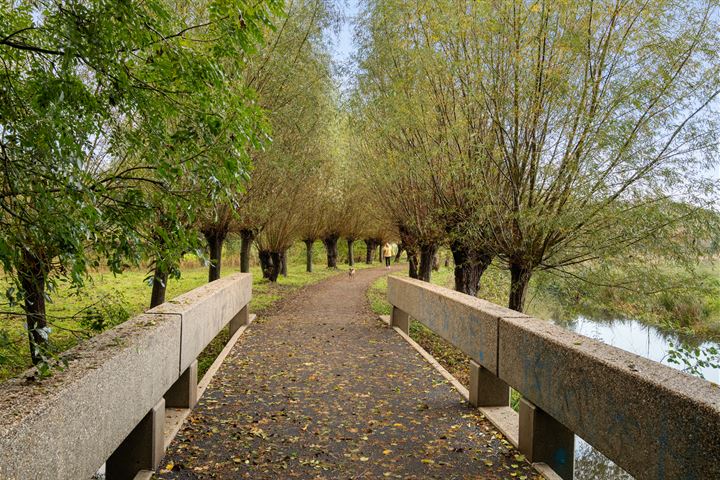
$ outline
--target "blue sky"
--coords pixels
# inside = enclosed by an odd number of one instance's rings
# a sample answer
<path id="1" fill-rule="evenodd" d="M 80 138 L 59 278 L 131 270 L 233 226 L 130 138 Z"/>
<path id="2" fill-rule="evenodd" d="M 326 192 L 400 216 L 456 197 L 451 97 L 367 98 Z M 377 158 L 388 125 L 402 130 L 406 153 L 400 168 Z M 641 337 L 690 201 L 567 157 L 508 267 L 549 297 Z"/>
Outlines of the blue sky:
<path id="1" fill-rule="evenodd" d="M 340 31 L 338 35 L 333 35 L 334 49 L 334 56 L 337 61 L 344 61 L 349 59 L 350 55 L 355 51 L 355 47 L 353 43 L 352 21 L 354 16 L 358 14 L 360 9 L 359 0 L 337 0 L 338 9 L 343 13 L 343 22 Z"/>
<path id="2" fill-rule="evenodd" d="M 343 17 L 341 26 L 337 33 L 331 31 L 330 36 L 332 47 L 332 52 L 336 65 L 340 66 L 347 65 L 356 49 L 353 40 L 353 19 L 359 13 L 361 0 L 337 0 L 336 4 Z M 347 75 L 339 75 L 339 80 L 345 90 L 348 87 L 350 79 Z"/>

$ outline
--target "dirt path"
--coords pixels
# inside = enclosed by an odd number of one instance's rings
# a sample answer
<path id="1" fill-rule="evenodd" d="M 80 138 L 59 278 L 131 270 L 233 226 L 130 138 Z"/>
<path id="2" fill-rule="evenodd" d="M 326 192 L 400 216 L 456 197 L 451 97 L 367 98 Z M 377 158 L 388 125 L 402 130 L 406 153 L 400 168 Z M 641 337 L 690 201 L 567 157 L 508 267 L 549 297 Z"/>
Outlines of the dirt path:
<path id="1" fill-rule="evenodd" d="M 342 274 L 307 288 L 283 301 L 270 315 L 251 326 L 232 351 L 169 449 L 157 478 L 280 479 L 368 479 L 387 478 L 420 479 L 433 478 L 452 479 L 537 478 L 537 474 L 476 410 L 469 408 L 456 391 L 397 334 L 374 317 L 367 304 L 366 289 L 377 278 L 387 273 L 384 269 L 360 270 L 353 280 Z"/>

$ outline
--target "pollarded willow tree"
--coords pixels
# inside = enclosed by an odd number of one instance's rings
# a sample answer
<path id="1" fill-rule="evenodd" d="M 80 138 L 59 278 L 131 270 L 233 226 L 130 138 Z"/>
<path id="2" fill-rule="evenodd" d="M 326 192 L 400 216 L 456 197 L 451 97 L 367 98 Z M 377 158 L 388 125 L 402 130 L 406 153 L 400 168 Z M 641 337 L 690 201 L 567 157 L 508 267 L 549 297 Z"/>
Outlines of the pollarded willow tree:
<path id="1" fill-rule="evenodd" d="M 246 164 L 238 159 L 220 165 L 197 153 L 230 129 L 238 130 L 230 145 L 242 151 L 248 144 L 247 111 L 241 108 L 230 118 L 226 109 L 218 109 L 216 101 L 229 100 L 222 82 L 240 65 L 248 50 L 260 39 L 261 26 L 280 5 L 273 0 L 249 3 L 242 0 L 211 0 L 199 7 L 196 2 L 151 1 L 140 4 L 98 1 L 68 2 L 7 2 L 0 6 L 0 55 L 3 65 L 0 95 L 0 154 L 2 158 L 0 261 L 15 287 L 7 292 L 10 303 L 20 302 L 24 306 L 33 363 L 46 367 L 49 328 L 44 304 L 61 278 L 80 288 L 89 268 L 105 258 L 113 273 L 142 258 L 145 239 L 136 228 L 151 211 L 154 201 L 173 190 L 180 179 L 199 182 L 212 176 L 222 186 Z M 225 107 L 244 104 L 240 98 L 233 97 Z M 182 122 L 192 118 L 192 127 L 185 128 Z M 139 155 L 137 151 L 153 151 L 156 155 Z"/>
<path id="2" fill-rule="evenodd" d="M 426 103 L 428 90 L 424 74 L 402 30 L 406 15 L 400 5 L 393 5 L 388 2 L 373 2 L 364 14 L 358 37 L 361 46 L 359 62 L 360 73 L 353 99 L 353 130 L 357 132 L 354 155 L 357 159 L 368 186 L 379 200 L 383 213 L 391 218 L 399 234 L 401 242 L 408 255 L 411 276 L 429 281 L 434 255 L 445 237 L 445 221 L 432 180 L 431 163 L 440 149 L 432 141 L 432 104 Z"/>
<path id="3" fill-rule="evenodd" d="M 304 200 L 301 214 L 302 218 L 298 232 L 300 238 L 305 245 L 306 253 L 306 272 L 313 272 L 314 256 L 314 244 L 322 235 L 325 220 L 323 214 L 323 199 L 320 193 L 325 184 L 324 179 L 324 172 L 320 172 L 319 174 L 306 179 L 308 191 L 312 193 Z"/>
<path id="4" fill-rule="evenodd" d="M 272 147 L 286 162 L 283 166 L 282 181 L 272 203 L 272 210 L 263 229 L 257 237 L 256 241 L 264 276 L 272 282 L 276 281 L 286 263 L 286 251 L 308 230 L 304 223 L 315 208 L 318 184 L 310 179 L 320 176 L 324 167 L 323 159 L 327 159 L 327 135 L 333 116 L 326 97 L 316 99 L 306 105 L 313 105 L 313 111 L 299 111 L 296 118 L 307 120 L 314 117 L 315 121 L 298 122 L 283 129 L 281 134 L 289 136 L 293 141 L 276 139 Z M 307 142 L 298 141 L 306 137 Z"/>
<path id="5" fill-rule="evenodd" d="M 334 166 L 326 173 L 331 173 L 335 177 L 332 183 L 337 189 L 337 194 L 331 199 L 327 199 L 335 204 L 325 212 L 332 235 L 336 234 L 347 242 L 347 261 L 349 266 L 353 267 L 355 263 L 355 255 L 354 244 L 356 240 L 367 238 L 375 225 L 371 211 L 373 195 L 367 188 L 367 184 L 356 168 L 356 164 L 351 159 L 352 154 L 350 144 L 353 137 L 347 113 L 344 108 L 338 116 L 335 139 L 336 145 L 333 155 Z"/>
<path id="6" fill-rule="evenodd" d="M 320 236 L 326 251 L 327 268 L 337 269 L 338 251 L 338 242 L 341 237 L 343 225 L 341 224 L 343 199 L 343 192 L 341 183 L 338 176 L 329 176 L 321 195 L 323 223 Z"/>
<path id="7" fill-rule="evenodd" d="M 278 26 L 270 36 L 267 44 L 252 61 L 245 75 L 247 84 L 256 91 L 258 104 L 267 112 L 272 138 L 264 150 L 253 153 L 253 168 L 245 192 L 239 197 L 236 212 L 238 229 L 241 235 L 241 271 L 249 271 L 250 245 L 272 221 L 276 223 L 280 204 L 288 205 L 297 210 L 304 206 L 300 203 L 290 205 L 279 198 L 293 196 L 299 186 L 290 183 L 303 183 L 328 159 L 331 139 L 330 130 L 335 117 L 336 101 L 330 66 L 330 58 L 323 32 L 334 24 L 336 15 L 329 3 L 322 0 L 295 0 L 288 3 L 285 17 L 277 21 Z M 293 230 L 292 235 L 294 241 L 299 232 Z"/>
<path id="8" fill-rule="evenodd" d="M 473 194 L 478 173 L 488 169 L 477 155 L 480 144 L 488 140 L 487 127 L 492 121 L 478 107 L 475 61 L 472 29 L 482 27 L 459 2 L 447 3 L 436 7 L 427 2 L 376 2 L 365 15 L 366 31 L 373 33 L 364 39 L 367 51 L 361 64 L 365 79 L 360 84 L 361 89 L 372 91 L 372 107 L 364 111 L 380 110 L 375 116 L 393 114 L 394 132 L 385 126 L 378 134 L 382 146 L 406 153 L 402 161 L 407 180 L 413 179 L 409 194 L 405 194 L 399 203 L 412 202 L 399 211 L 411 212 L 418 202 L 412 199 L 414 188 L 426 189 L 422 214 L 402 214 L 400 228 L 412 265 L 416 252 L 414 226 L 424 221 L 433 225 L 432 237 L 435 243 L 447 243 L 455 261 L 455 285 L 458 290 L 472 295 L 476 294 L 482 274 L 492 261 L 493 256 L 485 234 L 487 227 L 479 219 L 478 210 L 482 205 L 482 198 Z"/>
<path id="9" fill-rule="evenodd" d="M 712 2 L 655 1 L 651 2 L 483 2 L 412 2 L 389 0 L 372 2 L 364 16 L 362 74 L 357 91 L 358 117 L 372 135 L 364 149 L 390 169 L 403 168 L 408 174 L 392 182 L 399 192 L 403 181 L 412 186 L 396 205 L 413 197 L 416 187 L 432 191 L 432 198 L 410 200 L 412 208 L 421 208 L 423 219 L 442 229 L 457 261 L 471 252 L 477 268 L 472 284 L 492 257 L 497 257 L 509 267 L 512 281 L 509 306 L 522 311 L 529 279 L 537 269 L 564 269 L 645 245 L 651 237 L 655 248 L 674 231 L 698 225 L 687 218 L 711 207 L 713 186 L 701 178 L 707 167 L 715 161 L 716 123 L 713 110 L 718 92 L 717 6 Z"/>
<path id="10" fill-rule="evenodd" d="M 484 19 L 486 28 L 476 31 L 481 40 L 477 64 L 485 115 L 491 118 L 492 147 L 479 153 L 493 166 L 478 184 L 478 192 L 493 187 L 480 216 L 490 219 L 493 246 L 512 272 L 509 307 L 523 311 L 529 279 L 537 269 L 561 269 L 618 253 L 649 240 L 660 245 L 678 228 L 692 228 L 691 217 L 712 201 L 713 186 L 702 178 L 706 167 L 717 160 L 717 122 L 712 108 L 720 91 L 718 13 L 715 2 L 654 1 L 650 2 L 581 2 L 500 3 L 478 2 L 478 16 Z M 671 209 L 671 200 L 693 208 Z"/>

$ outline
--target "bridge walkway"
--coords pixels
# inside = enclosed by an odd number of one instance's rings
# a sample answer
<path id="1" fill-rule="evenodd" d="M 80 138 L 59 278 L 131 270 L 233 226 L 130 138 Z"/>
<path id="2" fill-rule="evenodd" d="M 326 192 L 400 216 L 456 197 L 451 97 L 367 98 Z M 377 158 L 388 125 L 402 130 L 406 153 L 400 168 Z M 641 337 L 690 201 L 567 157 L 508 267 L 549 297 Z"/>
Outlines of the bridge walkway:
<path id="1" fill-rule="evenodd" d="M 308 287 L 284 300 L 268 314 L 251 325 L 232 350 L 168 450 L 155 478 L 164 479 L 370 479 L 391 478 L 414 479 L 531 479 L 542 478 L 476 409 L 471 408 L 454 388 L 397 333 L 372 315 L 365 293 L 373 281 L 387 273 L 384 269 L 359 270 L 353 279 L 343 274 Z"/>

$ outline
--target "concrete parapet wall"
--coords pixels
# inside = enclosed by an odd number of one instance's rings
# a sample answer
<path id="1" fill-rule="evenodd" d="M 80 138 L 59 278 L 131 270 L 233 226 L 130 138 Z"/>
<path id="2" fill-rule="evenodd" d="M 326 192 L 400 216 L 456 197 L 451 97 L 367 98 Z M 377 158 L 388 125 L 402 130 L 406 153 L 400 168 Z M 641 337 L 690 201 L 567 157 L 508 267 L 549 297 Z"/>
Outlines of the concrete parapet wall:
<path id="1" fill-rule="evenodd" d="M 524 317 L 523 314 L 504 308 L 483 300 L 417 280 L 389 276 L 387 289 L 388 301 L 394 306 L 405 312 L 460 349 L 480 365 L 497 375 L 497 341 L 499 320 L 503 317 Z"/>
<path id="2" fill-rule="evenodd" d="M 392 305 L 406 312 L 463 351 L 555 420 L 581 437 L 638 479 L 693 479 L 720 478 L 720 387 L 663 365 L 574 333 L 549 323 L 446 289 L 420 281 L 388 277 L 388 299 Z M 573 454 L 571 452 L 555 452 L 556 456 Z"/>
<path id="3" fill-rule="evenodd" d="M 182 344 L 179 368 L 181 372 L 190 366 L 202 351 L 225 325 L 250 301 L 252 293 L 252 276 L 248 274 L 235 274 L 204 285 L 150 310 L 146 313 L 168 314 L 179 315 L 182 319 L 182 333 L 181 340 Z"/>
<path id="4" fill-rule="evenodd" d="M 184 309 L 181 314 L 153 312 L 140 315 L 71 349 L 62 356 L 69 362 L 66 369 L 56 371 L 49 379 L 27 381 L 29 375 L 4 382 L 0 391 L 0 480 L 86 479 L 91 477 L 166 393 L 184 370 L 181 360 L 193 355 L 191 363 L 204 347 L 206 337 L 212 339 L 232 317 L 232 309 L 240 310 L 250 301 L 251 279 L 250 274 L 239 274 L 219 281 L 215 292 L 215 283 L 204 286 L 179 298 Z M 189 331 L 201 338 L 196 342 L 181 338 Z M 196 325 L 204 320 L 206 326 Z"/>
<path id="5" fill-rule="evenodd" d="M 167 360 L 180 358 L 180 319 L 174 316 L 140 315 L 109 331 L 93 338 L 69 352 L 70 361 L 66 370 L 56 372 L 50 379 L 28 383 L 21 378 L 4 383 L 0 397 L 2 412 L 0 419 L 0 479 L 85 479 L 93 475 L 102 464 L 178 378 L 177 364 Z"/>
<path id="6" fill-rule="evenodd" d="M 720 478 L 720 387 L 666 366 L 533 318 L 519 319 L 503 318 L 500 323 L 499 348 L 499 377 L 528 399 L 610 458 L 638 479 Z"/>

